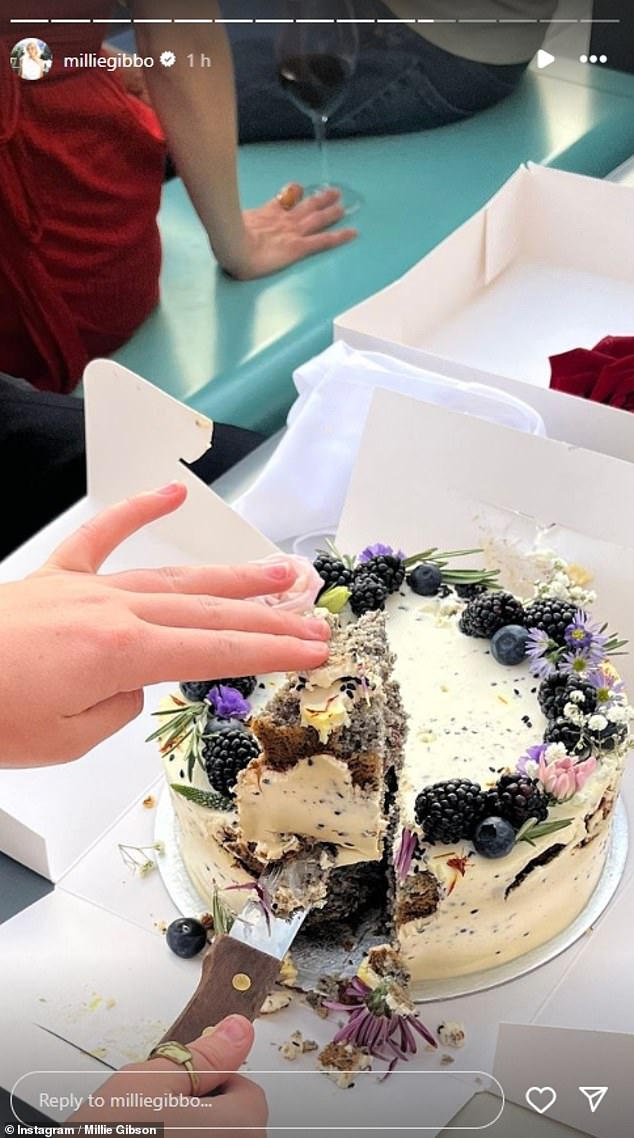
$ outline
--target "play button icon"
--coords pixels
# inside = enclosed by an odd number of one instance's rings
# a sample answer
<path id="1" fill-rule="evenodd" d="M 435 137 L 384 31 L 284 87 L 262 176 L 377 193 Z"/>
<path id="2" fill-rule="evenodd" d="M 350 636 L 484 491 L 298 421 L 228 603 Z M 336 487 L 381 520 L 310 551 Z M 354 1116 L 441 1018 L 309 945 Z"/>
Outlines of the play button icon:
<path id="1" fill-rule="evenodd" d="M 555 62 L 555 56 L 544 49 L 540 49 L 537 53 L 536 61 L 538 70 L 546 68 Z"/>

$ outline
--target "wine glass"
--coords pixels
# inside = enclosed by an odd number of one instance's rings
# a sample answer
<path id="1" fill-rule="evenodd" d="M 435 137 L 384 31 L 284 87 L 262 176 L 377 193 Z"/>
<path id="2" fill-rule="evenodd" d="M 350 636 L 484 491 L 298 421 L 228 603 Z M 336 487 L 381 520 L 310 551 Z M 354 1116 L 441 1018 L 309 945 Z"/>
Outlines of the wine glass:
<path id="1" fill-rule="evenodd" d="M 332 187 L 326 138 L 328 121 L 343 101 L 347 87 L 355 71 L 359 47 L 358 29 L 354 19 L 354 8 L 351 0 L 284 0 L 283 15 L 285 20 L 276 39 L 276 54 L 278 77 L 283 88 L 298 108 L 311 118 L 320 157 L 322 183 L 305 187 L 306 196 Z M 357 210 L 363 199 L 359 192 L 338 184 L 346 214 Z"/>

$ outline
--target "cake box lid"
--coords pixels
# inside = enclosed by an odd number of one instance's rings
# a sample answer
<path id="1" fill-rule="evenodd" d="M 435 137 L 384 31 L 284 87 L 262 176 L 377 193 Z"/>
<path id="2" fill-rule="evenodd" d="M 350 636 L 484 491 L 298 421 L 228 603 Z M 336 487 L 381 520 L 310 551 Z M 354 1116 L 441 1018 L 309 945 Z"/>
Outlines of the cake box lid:
<path id="1" fill-rule="evenodd" d="M 99 360 L 89 364 L 84 377 L 88 487 L 85 497 L 0 565 L 0 580 L 13 580 L 34 571 L 66 536 L 104 507 L 130 495 L 178 480 L 188 484 L 188 498 L 181 509 L 131 537 L 106 561 L 104 572 L 149 566 L 202 562 L 230 563 L 259 558 L 274 552 L 277 548 L 237 514 L 182 463 L 195 461 L 212 443 L 213 422 L 113 361 Z M 143 715 L 79 761 L 57 767 L 0 771 L 0 850 L 54 882 L 109 829 L 130 804 L 145 795 L 158 774 L 157 752 L 143 741 L 149 732 L 147 716 Z M 166 684 L 146 692 L 147 707 L 156 707 Z"/>

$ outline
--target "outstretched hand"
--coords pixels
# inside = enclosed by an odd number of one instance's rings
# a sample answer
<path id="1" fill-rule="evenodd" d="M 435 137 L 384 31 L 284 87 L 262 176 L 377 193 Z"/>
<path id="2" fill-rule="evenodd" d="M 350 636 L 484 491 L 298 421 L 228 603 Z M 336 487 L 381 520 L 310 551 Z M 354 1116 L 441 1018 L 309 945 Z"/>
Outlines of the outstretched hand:
<path id="1" fill-rule="evenodd" d="M 292 586 L 298 572 L 289 561 L 233 566 L 179 566 L 98 575 L 99 567 L 119 544 L 142 527 L 179 507 L 186 498 L 186 486 L 176 483 L 157 491 L 141 494 L 105 510 L 61 544 L 42 568 L 22 581 L 0 585 L 0 646 L 3 663 L 2 698 L 0 702 L 0 766 L 15 767 L 63 763 L 77 758 L 135 718 L 143 707 L 143 686 L 164 681 L 207 679 L 316 667 L 327 659 L 329 630 L 325 622 L 258 603 L 250 598 L 282 593 Z"/>
<path id="2" fill-rule="evenodd" d="M 328 189 L 303 199 L 289 209 L 284 209 L 277 197 L 260 207 L 244 211 L 245 237 L 244 249 L 236 263 L 226 267 L 228 272 L 238 279 L 246 280 L 270 274 L 306 257 L 343 245 L 358 236 L 355 228 L 330 228 L 344 217 L 340 192 L 335 189 Z M 297 197 L 301 199 L 303 190 L 296 182 L 290 188 L 297 188 Z"/>

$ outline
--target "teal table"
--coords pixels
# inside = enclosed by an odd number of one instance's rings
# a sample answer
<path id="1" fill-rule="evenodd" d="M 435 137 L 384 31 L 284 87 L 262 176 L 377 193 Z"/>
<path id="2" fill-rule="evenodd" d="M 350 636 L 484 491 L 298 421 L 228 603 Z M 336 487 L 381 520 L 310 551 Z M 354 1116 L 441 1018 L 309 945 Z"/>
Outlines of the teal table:
<path id="1" fill-rule="evenodd" d="M 212 418 L 271 433 L 281 425 L 294 396 L 292 370 L 329 345 L 334 317 L 399 276 L 479 208 L 524 160 L 602 177 L 634 153 L 634 77 L 599 68 L 568 65 L 565 79 L 550 72 L 528 74 L 521 88 L 506 102 L 464 123 L 414 135 L 331 143 L 332 175 L 362 190 L 366 202 L 354 219 L 361 233 L 353 244 L 304 262 L 268 279 L 246 283 L 229 280 L 211 258 L 206 238 L 179 180 L 166 184 L 160 218 L 164 250 L 161 305 L 114 358 Z M 307 182 L 315 179 L 317 160 L 311 143 L 246 145 L 239 156 L 244 206 L 261 204 L 291 178 Z"/>

